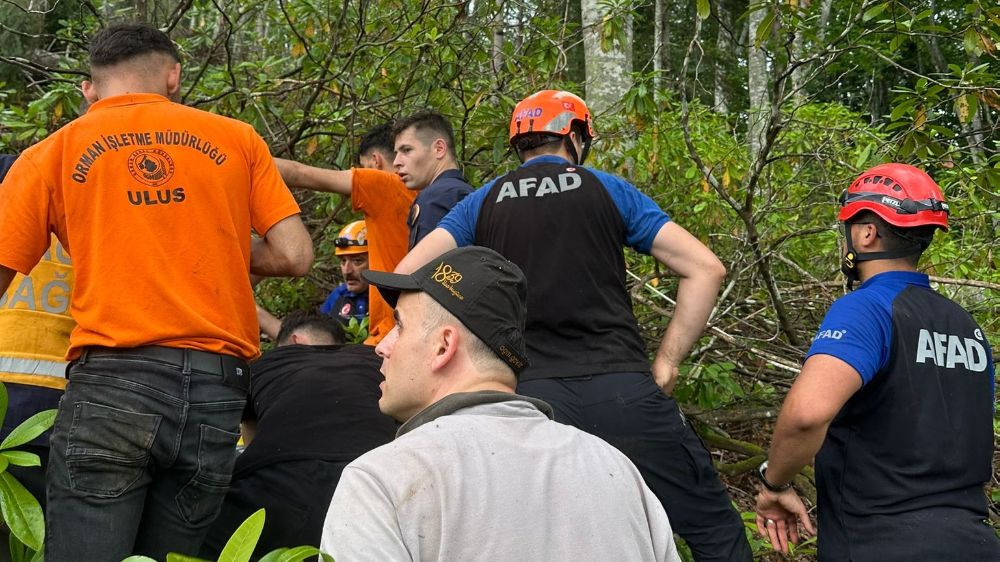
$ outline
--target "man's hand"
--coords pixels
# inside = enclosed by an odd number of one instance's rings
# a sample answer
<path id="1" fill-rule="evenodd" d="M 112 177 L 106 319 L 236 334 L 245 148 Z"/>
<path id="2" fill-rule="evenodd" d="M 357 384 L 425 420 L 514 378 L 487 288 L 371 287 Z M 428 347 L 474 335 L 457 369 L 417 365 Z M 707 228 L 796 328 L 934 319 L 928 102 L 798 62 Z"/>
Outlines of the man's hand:
<path id="1" fill-rule="evenodd" d="M 655 382 L 660 388 L 664 394 L 668 396 L 672 395 L 679 373 L 679 367 L 661 356 L 658 356 L 653 362 L 651 368 L 652 374 Z"/>
<path id="2" fill-rule="evenodd" d="M 756 523 L 759 534 L 769 540 L 774 550 L 788 554 L 788 543 L 798 544 L 800 539 L 798 523 L 802 523 L 806 534 L 815 535 L 815 530 L 811 522 L 805 506 L 794 489 L 789 489 L 782 492 L 773 492 L 760 486 L 756 504 Z"/>

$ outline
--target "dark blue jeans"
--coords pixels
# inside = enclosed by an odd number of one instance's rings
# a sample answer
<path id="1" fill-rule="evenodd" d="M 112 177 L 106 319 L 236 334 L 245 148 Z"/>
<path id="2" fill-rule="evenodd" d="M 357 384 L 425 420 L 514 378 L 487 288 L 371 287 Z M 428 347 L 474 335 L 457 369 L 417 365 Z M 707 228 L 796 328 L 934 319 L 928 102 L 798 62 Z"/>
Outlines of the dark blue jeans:
<path id="1" fill-rule="evenodd" d="M 89 358 L 72 364 L 68 372 L 69 382 L 53 429 L 47 481 L 45 560 L 50 561 L 117 562 L 135 553 L 162 560 L 170 550 L 196 556 L 207 529 L 217 515 L 230 481 L 246 391 L 222 384 L 222 375 L 204 373 L 140 357 L 121 356 Z"/>
<path id="2" fill-rule="evenodd" d="M 648 486 L 661 502 L 668 515 L 673 530 L 687 541 L 697 561 L 752 561 L 752 555 L 739 514 L 732 507 L 730 498 L 713 465 L 709 453 L 683 416 L 673 398 L 664 395 L 648 373 L 629 372 L 556 379 L 533 380 L 519 383 L 517 393 L 545 400 L 554 408 L 556 421 L 574 426 L 603 439 L 620 450 L 636 465 Z"/>

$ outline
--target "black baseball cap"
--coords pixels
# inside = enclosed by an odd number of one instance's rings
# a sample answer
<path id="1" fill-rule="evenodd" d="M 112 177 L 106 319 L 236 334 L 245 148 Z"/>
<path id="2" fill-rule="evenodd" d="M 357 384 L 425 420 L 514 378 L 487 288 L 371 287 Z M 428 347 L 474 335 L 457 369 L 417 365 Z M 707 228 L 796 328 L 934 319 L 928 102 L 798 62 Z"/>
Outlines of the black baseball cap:
<path id="1" fill-rule="evenodd" d="M 379 288 L 381 295 L 394 308 L 402 291 L 421 291 L 427 294 L 457 318 L 474 334 L 490 347 L 517 374 L 528 365 L 523 337 L 526 318 L 526 282 L 522 270 L 494 250 L 477 246 L 465 246 L 442 254 L 410 275 L 368 270 L 361 273 L 367 280 Z"/>

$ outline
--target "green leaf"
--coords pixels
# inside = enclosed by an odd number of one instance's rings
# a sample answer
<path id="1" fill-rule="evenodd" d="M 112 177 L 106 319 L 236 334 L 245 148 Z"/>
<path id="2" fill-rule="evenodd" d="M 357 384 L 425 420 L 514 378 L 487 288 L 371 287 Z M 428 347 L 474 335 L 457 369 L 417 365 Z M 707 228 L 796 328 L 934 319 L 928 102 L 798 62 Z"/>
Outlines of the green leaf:
<path id="1" fill-rule="evenodd" d="M 0 453 L 0 457 L 5 458 L 8 463 L 12 465 L 26 467 L 40 466 L 41 465 L 39 456 L 37 454 L 25 451 L 4 451 Z"/>
<path id="2" fill-rule="evenodd" d="M 288 548 L 280 548 L 270 552 L 266 554 L 257 561 L 259 562 L 277 562 L 280 556 L 289 550 Z"/>
<path id="3" fill-rule="evenodd" d="M 859 155 L 855 163 L 855 168 L 859 169 L 863 168 L 865 164 L 868 160 L 870 156 L 871 152 L 873 148 L 873 144 L 869 143 L 865 147 Z"/>
<path id="4" fill-rule="evenodd" d="M 968 27 L 963 34 L 963 45 L 966 52 L 970 54 L 979 54 L 980 39 L 979 34 L 973 27 Z"/>
<path id="5" fill-rule="evenodd" d="M 862 21 L 867 22 L 881 14 L 888 6 L 888 2 L 878 4 L 870 8 L 864 13 L 862 17 Z"/>
<path id="6" fill-rule="evenodd" d="M 23 422 L 10 433 L 0 444 L 0 450 L 12 448 L 29 442 L 41 434 L 52 426 L 58 410 L 52 409 L 40 412 L 32 416 Z"/>
<path id="7" fill-rule="evenodd" d="M 710 4 L 709 0 L 697 0 L 697 14 L 699 18 L 703 20 L 708 18 L 710 16 L 711 10 Z"/>
<path id="8" fill-rule="evenodd" d="M 769 38 L 772 32 L 774 21 L 777 15 L 777 11 L 773 10 L 769 10 L 769 11 L 755 31 L 755 47 L 758 47 Z"/>
<path id="9" fill-rule="evenodd" d="M 218 562 L 248 562 L 259 539 L 265 520 L 265 510 L 261 508 L 245 520 L 230 538 L 221 553 Z"/>
<path id="10" fill-rule="evenodd" d="M 10 473 L 4 472 L 0 474 L 0 511 L 12 534 L 31 549 L 39 550 L 43 544 L 45 528 L 42 510 L 37 500 Z"/>
<path id="11" fill-rule="evenodd" d="M 1 426 L 5 418 L 8 407 L 9 400 L 7 391 L 6 386 L 2 383 L 0 383 L 0 424 Z"/>
<path id="12" fill-rule="evenodd" d="M 134 555 L 122 560 L 122 562 L 157 562 L 156 560 L 145 556 Z M 168 554 L 168 561 L 170 560 L 170 556 Z"/>
<path id="13" fill-rule="evenodd" d="M 310 546 L 297 546 L 299 547 L 290 548 L 276 559 L 276 562 L 301 562 L 305 560 L 314 558 L 321 553 L 318 548 Z"/>
<path id="14" fill-rule="evenodd" d="M 173 552 L 167 554 L 166 562 L 211 562 L 211 561 L 200 558 L 182 554 Z"/>

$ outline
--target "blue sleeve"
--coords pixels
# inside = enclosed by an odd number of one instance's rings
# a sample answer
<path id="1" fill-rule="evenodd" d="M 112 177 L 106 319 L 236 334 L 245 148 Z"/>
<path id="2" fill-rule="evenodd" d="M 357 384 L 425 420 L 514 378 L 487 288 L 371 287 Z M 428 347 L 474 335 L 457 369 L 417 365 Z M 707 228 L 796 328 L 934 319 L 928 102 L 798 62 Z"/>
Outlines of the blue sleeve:
<path id="1" fill-rule="evenodd" d="M 887 302 L 879 294 L 860 291 L 846 295 L 834 302 L 820 326 L 808 351 L 806 358 L 819 354 L 825 354 L 841 359 L 855 369 L 861 377 L 863 384 L 869 383 L 879 371 L 887 365 L 891 348 L 892 326 L 892 305 L 891 300 Z"/>
<path id="2" fill-rule="evenodd" d="M 455 240 L 459 247 L 471 245 L 475 238 L 475 231 L 480 211 L 484 201 L 496 180 L 492 180 L 481 188 L 471 193 L 460 202 L 439 222 L 437 226 L 446 230 Z"/>
<path id="3" fill-rule="evenodd" d="M 605 187 L 618 208 L 626 228 L 626 245 L 641 253 L 649 254 L 654 240 L 660 229 L 670 220 L 668 215 L 650 198 L 628 182 L 614 175 L 588 168 L 586 169 L 596 175 Z"/>

